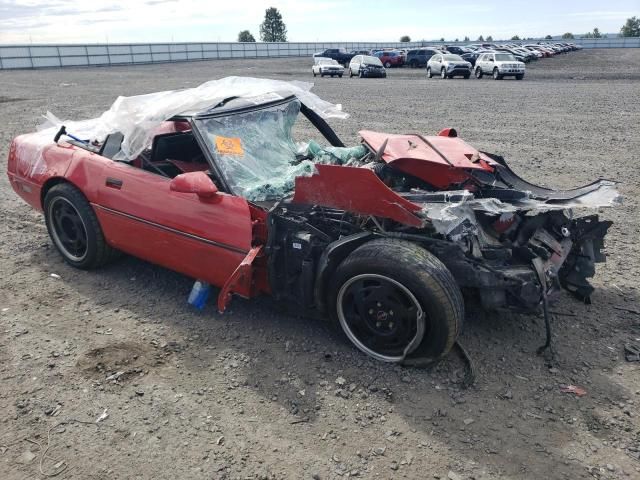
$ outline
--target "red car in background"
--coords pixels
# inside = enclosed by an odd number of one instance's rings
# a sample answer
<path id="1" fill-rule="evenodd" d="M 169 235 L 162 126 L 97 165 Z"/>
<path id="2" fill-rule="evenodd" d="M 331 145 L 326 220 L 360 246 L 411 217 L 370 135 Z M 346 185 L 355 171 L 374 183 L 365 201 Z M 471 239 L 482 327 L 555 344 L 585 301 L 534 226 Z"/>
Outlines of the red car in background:
<path id="1" fill-rule="evenodd" d="M 398 67 L 403 66 L 406 60 L 406 55 L 402 52 L 395 50 L 385 51 L 376 52 L 375 55 L 380 59 L 382 63 L 385 68 Z"/>

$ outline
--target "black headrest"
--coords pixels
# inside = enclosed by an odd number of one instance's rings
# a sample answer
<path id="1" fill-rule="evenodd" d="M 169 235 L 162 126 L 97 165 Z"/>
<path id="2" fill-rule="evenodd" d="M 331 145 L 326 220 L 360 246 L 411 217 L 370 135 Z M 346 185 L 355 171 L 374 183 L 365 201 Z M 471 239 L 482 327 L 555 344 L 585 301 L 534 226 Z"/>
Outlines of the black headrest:
<path id="1" fill-rule="evenodd" d="M 117 132 L 108 135 L 105 140 L 100 149 L 98 153 L 102 156 L 111 159 L 120 151 L 121 147 L 124 137 L 121 132 Z"/>

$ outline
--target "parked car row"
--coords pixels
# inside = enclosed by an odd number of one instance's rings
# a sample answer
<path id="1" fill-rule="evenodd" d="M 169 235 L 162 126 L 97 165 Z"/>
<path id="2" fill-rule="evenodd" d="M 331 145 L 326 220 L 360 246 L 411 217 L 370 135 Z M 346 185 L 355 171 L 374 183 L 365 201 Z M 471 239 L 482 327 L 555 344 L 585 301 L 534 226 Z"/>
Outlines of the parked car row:
<path id="1" fill-rule="evenodd" d="M 341 64 L 346 68 L 353 57 L 357 55 L 365 55 L 379 57 L 385 68 L 406 66 L 414 68 L 425 67 L 431 56 L 440 53 L 449 53 L 462 56 L 467 61 L 477 58 L 478 54 L 485 50 L 500 51 L 512 54 L 517 60 L 525 63 L 542 58 L 583 48 L 575 44 L 563 42 L 509 43 L 500 44 L 484 42 L 471 44 L 466 46 L 456 46 L 442 45 L 409 49 L 387 48 L 348 51 L 343 48 L 326 49 L 322 52 L 315 53 L 313 57 L 331 58 Z"/>
<path id="2" fill-rule="evenodd" d="M 540 43 L 477 43 L 466 46 L 451 46 L 445 45 L 407 49 L 396 49 L 390 48 L 347 52 L 345 49 L 328 49 L 323 52 L 314 54 L 313 75 L 326 75 L 343 77 L 345 67 L 350 77 L 386 77 L 388 68 L 407 66 L 413 68 L 426 68 L 427 77 L 439 76 L 444 79 L 459 76 L 468 79 L 473 74 L 479 79 L 486 75 L 498 80 L 510 76 L 522 81 L 525 74 L 525 63 L 583 48 L 574 44 L 566 43 L 538 42 Z"/>

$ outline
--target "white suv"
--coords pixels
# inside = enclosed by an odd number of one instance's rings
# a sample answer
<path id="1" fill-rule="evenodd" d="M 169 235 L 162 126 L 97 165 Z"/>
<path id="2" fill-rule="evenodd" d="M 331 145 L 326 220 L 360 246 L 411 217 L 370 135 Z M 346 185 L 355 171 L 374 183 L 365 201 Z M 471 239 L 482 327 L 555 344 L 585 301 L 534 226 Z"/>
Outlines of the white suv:
<path id="1" fill-rule="evenodd" d="M 497 52 L 495 53 L 483 53 L 477 58 L 475 66 L 475 72 L 476 78 L 480 79 L 485 74 L 491 74 L 495 80 L 500 80 L 506 76 L 514 76 L 518 80 L 523 80 L 525 72 L 525 64 L 516 60 L 511 54 Z"/>

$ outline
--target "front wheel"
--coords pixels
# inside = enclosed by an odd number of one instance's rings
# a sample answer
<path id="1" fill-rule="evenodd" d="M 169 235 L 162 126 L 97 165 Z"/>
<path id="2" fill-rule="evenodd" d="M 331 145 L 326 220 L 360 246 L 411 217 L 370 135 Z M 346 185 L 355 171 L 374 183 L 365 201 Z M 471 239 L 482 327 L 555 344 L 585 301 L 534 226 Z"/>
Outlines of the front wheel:
<path id="1" fill-rule="evenodd" d="M 524 78 L 524 74 L 520 74 L 516 75 L 516 80 L 522 80 Z"/>
<path id="2" fill-rule="evenodd" d="M 312 72 L 314 77 L 315 77 L 318 75 L 314 72 Z"/>
<path id="3" fill-rule="evenodd" d="M 493 79 L 496 80 L 502 80 L 502 75 L 500 75 L 498 68 L 494 68 L 493 73 Z"/>
<path id="4" fill-rule="evenodd" d="M 350 67 L 349 70 L 349 77 L 351 78 L 353 77 L 353 73 Z"/>
<path id="5" fill-rule="evenodd" d="M 479 67 L 478 66 L 475 70 L 475 75 L 477 79 L 481 79 L 483 75 L 482 69 Z"/>
<path id="6" fill-rule="evenodd" d="M 442 68 L 440 74 L 441 72 L 441 78 L 446 80 L 447 76 L 445 68 Z"/>
<path id="7" fill-rule="evenodd" d="M 360 69 L 358 74 L 359 78 L 364 78 L 364 74 L 362 70 L 363 69 Z"/>
<path id="8" fill-rule="evenodd" d="M 451 273 L 441 261 L 420 246 L 403 240 L 389 239 L 378 239 L 366 243 L 352 252 L 338 268 L 332 280 L 332 289 L 329 300 L 335 316 L 346 335 L 357 348 L 376 359 L 387 362 L 400 363 L 409 357 L 434 360 L 443 356 L 451 349 L 461 329 L 464 316 L 464 305 L 461 293 Z"/>
<path id="9" fill-rule="evenodd" d="M 432 78 L 433 76 L 432 72 L 430 67 L 427 67 L 427 76 L 428 78 Z"/>
<path id="10" fill-rule="evenodd" d="M 81 191 L 71 184 L 63 183 L 54 186 L 46 193 L 43 206 L 46 226 L 53 243 L 66 262 L 77 268 L 88 269 L 99 267 L 107 263 L 117 256 L 118 252 L 107 244 L 95 212 Z"/>
<path id="11" fill-rule="evenodd" d="M 464 77 L 464 79 L 469 79 L 470 77 L 470 72 L 469 74 L 465 74 Z"/>
<path id="12" fill-rule="evenodd" d="M 341 78 L 343 77 L 343 74 L 339 74 L 338 77 Z"/>

